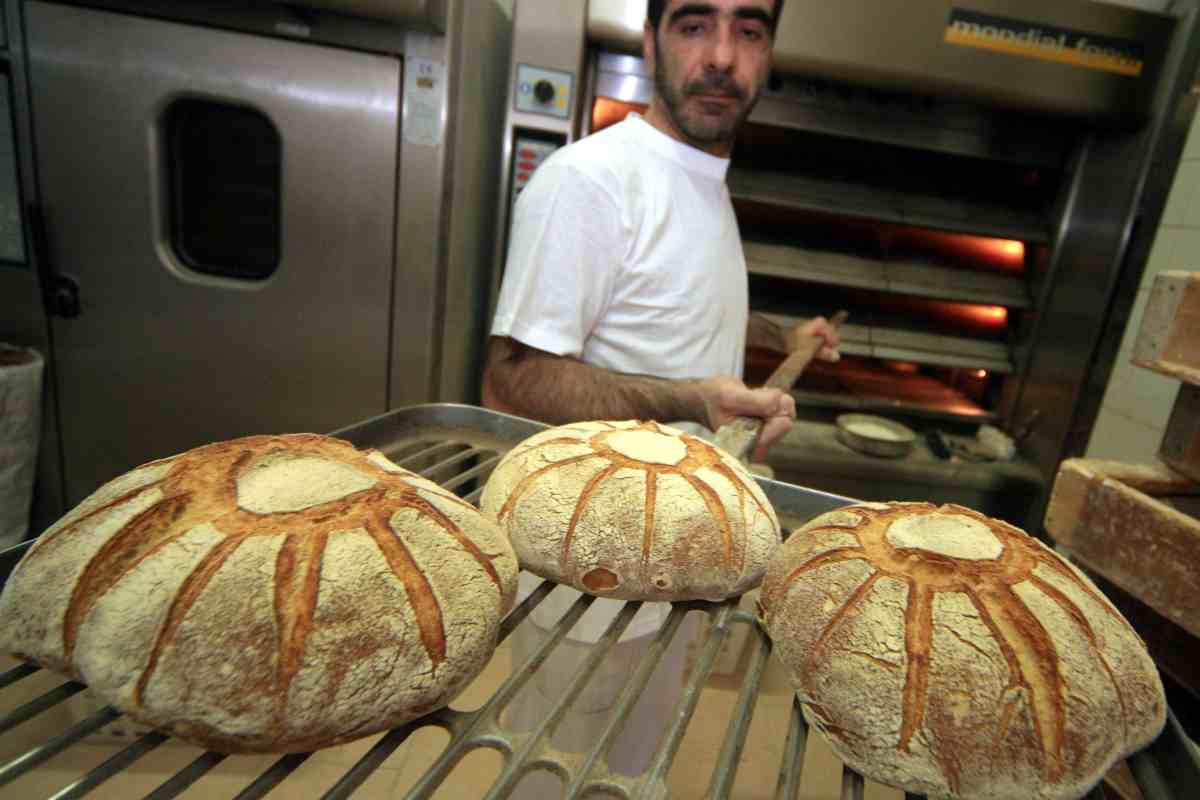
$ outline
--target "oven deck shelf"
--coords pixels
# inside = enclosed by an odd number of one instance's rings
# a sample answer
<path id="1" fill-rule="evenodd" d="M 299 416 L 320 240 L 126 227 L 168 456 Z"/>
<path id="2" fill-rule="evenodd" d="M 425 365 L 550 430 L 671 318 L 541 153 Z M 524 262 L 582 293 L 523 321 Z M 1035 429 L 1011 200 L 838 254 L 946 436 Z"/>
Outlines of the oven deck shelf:
<path id="1" fill-rule="evenodd" d="M 623 687 L 600 740 L 585 754 L 565 754 L 548 745 L 552 728 L 593 674 L 641 604 L 627 603 L 599 642 L 590 650 L 573 681 L 531 731 L 516 733 L 504 727 L 499 716 L 593 601 L 586 594 L 576 601 L 523 664 L 518 665 L 481 708 L 471 712 L 444 709 L 385 734 L 322 797 L 349 798 L 414 732 L 430 726 L 448 731 L 451 740 L 405 797 L 437 797 L 437 788 L 464 755 L 480 747 L 499 751 L 505 764 L 485 798 L 505 798 L 529 769 L 547 769 L 562 778 L 566 797 L 604 796 L 643 800 L 668 797 L 666 778 L 721 647 L 736 625 L 748 625 L 753 644 L 748 668 L 716 762 L 701 766 L 712 773 L 707 798 L 729 798 L 741 758 L 771 647 L 752 614 L 738 610 L 737 601 L 677 603 Z M 546 426 L 478 408 L 442 404 L 405 408 L 334 433 L 361 448 L 375 447 L 400 464 L 424 475 L 475 502 L 489 473 L 506 449 Z M 710 622 L 680 700 L 647 770 L 634 778 L 612 774 L 605 765 L 605 755 L 683 619 L 688 612 L 701 612 Z M 1128 762 L 1146 800 L 1181 800 L 1200 785 L 1200 762 L 1172 715 L 1160 739 Z M 0 768 L 0 789 L 120 717 L 113 708 L 104 708 L 43 742 L 30 742 L 28 751 Z M 760 478 L 761 485 L 787 527 L 848 501 L 844 498 Z M 775 797 L 779 800 L 795 800 L 804 782 L 803 757 L 808 730 L 794 701 L 787 728 L 776 733 L 785 742 Z M 151 731 L 53 796 L 58 800 L 82 797 L 168 740 L 166 736 Z M 61 686 L 0 717 L 0 737 L 12 736 L 11 730 L 84 689 L 81 684 L 66 680 Z M 264 797 L 304 763 L 309 754 L 283 755 L 235 796 L 240 800 Z M 204 753 L 148 795 L 156 800 L 178 796 L 224 760 L 220 754 Z M 507 637 L 555 587 L 547 580 L 503 620 L 500 637 Z M 847 800 L 864 797 L 864 778 L 844 766 L 841 797 Z M 20 665 L 0 675 L 0 697 L 39 669 Z M 27 544 L 0 553 L 0 582 L 5 581 Z M 1110 796 L 1098 786 L 1088 800 Z"/>
<path id="2" fill-rule="evenodd" d="M 923 261 L 886 261 L 793 246 L 750 241 L 743 241 L 748 271 L 754 274 L 833 286 L 874 290 L 897 294 L 908 294 L 935 299 L 1002 306 L 1014 309 L 1029 309 L 1032 303 L 1025 281 L 1019 276 L 966 271 Z"/>
<path id="3" fill-rule="evenodd" d="M 844 354 L 954 368 L 985 369 L 1005 375 L 1014 372 L 1014 365 L 1009 347 L 1004 342 L 994 342 L 966 337 L 936 334 L 875 325 L 865 325 L 848 322 L 840 328 L 841 341 L 840 350 Z M 765 312 L 761 315 L 789 330 L 800 322 L 800 318 L 778 313 Z"/>
<path id="4" fill-rule="evenodd" d="M 838 215 L 974 235 L 1004 238 L 1036 244 L 1048 244 L 1052 238 L 1049 227 L 1036 213 L 993 204 L 957 202 L 949 199 L 844 182 L 766 172 L 734 167 L 728 171 L 729 190 L 734 201 L 750 201 L 793 210 Z"/>

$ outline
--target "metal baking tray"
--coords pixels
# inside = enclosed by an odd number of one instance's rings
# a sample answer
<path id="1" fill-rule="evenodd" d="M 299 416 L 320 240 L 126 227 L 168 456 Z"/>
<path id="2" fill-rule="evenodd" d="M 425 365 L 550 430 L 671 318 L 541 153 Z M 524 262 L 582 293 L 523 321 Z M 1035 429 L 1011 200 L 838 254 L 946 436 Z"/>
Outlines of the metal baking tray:
<path id="1" fill-rule="evenodd" d="M 572 681 L 531 730 L 513 731 L 503 725 L 501 714 L 593 602 L 582 595 L 482 707 L 472 712 L 443 709 L 385 734 L 322 797 L 329 800 L 349 797 L 415 732 L 430 725 L 450 733 L 449 742 L 404 797 L 435 798 L 444 780 L 464 757 L 480 747 L 500 752 L 505 765 L 484 797 L 488 800 L 507 797 L 529 771 L 546 770 L 561 778 L 565 798 L 618 797 L 627 800 L 656 800 L 669 796 L 666 779 L 722 645 L 736 625 L 748 625 L 752 643 L 746 673 L 716 762 L 702 767 L 712 771 L 706 798 L 730 798 L 772 645 L 751 614 L 738 609 L 737 601 L 677 603 L 621 689 L 600 736 L 585 753 L 565 753 L 550 746 L 553 730 L 587 684 L 641 604 L 628 602 L 584 659 Z M 392 460 L 441 484 L 475 503 L 491 470 L 510 447 L 547 426 L 470 406 L 435 404 L 403 409 L 333 432 L 359 447 L 379 449 Z M 630 778 L 608 770 L 606 756 L 687 613 L 704 613 L 709 623 L 677 705 L 645 772 Z M 1200 793 L 1200 760 L 1172 714 L 1164 732 L 1150 747 L 1127 760 L 1146 800 L 1184 800 Z M 0 796 L 6 785 L 121 717 L 120 712 L 106 706 L 0 767 Z M 757 479 L 789 530 L 816 514 L 853 502 L 847 498 L 761 478 Z M 57 800 L 82 797 L 168 740 L 165 735 L 150 731 L 52 796 Z M 776 800 L 794 800 L 802 790 L 807 727 L 794 699 L 788 727 L 776 733 L 785 741 L 775 794 Z M 66 681 L 60 686 L 0 717 L 0 736 L 86 688 L 75 681 Z M 283 755 L 235 796 L 239 800 L 262 798 L 308 759 L 308 754 Z M 212 752 L 203 754 L 146 796 L 157 800 L 178 796 L 225 758 Z M 556 586 L 547 580 L 506 617 L 499 632 L 503 641 Z M 864 778 L 843 766 L 842 800 L 864 798 Z M 0 582 L 2 586 L 29 542 L 0 553 Z M 39 670 L 23 664 L 0 675 L 0 693 Z M 1086 796 L 1091 800 L 1108 797 L 1102 784 Z"/>

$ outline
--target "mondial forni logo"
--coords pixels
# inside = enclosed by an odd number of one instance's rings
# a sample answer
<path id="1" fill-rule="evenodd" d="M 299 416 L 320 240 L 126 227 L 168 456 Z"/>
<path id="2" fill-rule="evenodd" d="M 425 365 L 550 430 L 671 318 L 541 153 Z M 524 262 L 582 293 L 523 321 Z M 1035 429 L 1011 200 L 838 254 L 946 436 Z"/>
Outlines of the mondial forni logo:
<path id="1" fill-rule="evenodd" d="M 944 39 L 947 44 L 987 50 L 1134 77 L 1140 76 L 1145 66 L 1142 42 L 1112 37 L 954 8 L 951 12 Z"/>

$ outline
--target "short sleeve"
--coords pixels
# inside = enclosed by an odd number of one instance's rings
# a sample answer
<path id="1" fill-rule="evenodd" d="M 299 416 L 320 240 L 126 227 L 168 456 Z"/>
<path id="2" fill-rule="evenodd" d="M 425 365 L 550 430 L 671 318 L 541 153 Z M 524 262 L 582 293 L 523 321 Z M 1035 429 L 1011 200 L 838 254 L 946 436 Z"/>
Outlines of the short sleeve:
<path id="1" fill-rule="evenodd" d="M 580 357 L 587 337 L 609 304 L 626 250 L 619 210 L 610 193 L 592 177 L 568 164 L 557 164 L 551 159 L 540 168 L 516 202 L 505 269 L 491 335 L 508 336 L 527 345 L 557 355 Z"/>

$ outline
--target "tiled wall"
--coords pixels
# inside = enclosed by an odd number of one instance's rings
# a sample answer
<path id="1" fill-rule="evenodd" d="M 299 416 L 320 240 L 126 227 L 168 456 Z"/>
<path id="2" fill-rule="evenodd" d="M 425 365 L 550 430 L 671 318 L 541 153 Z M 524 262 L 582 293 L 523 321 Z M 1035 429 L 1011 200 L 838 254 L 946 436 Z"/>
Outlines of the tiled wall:
<path id="1" fill-rule="evenodd" d="M 1159 230 L 1153 245 L 1136 301 L 1087 451 L 1087 457 L 1146 463 L 1154 462 L 1180 382 L 1131 365 L 1130 358 L 1154 276 L 1168 270 L 1200 271 L 1200 116 L 1199 112 L 1195 118 Z"/>

